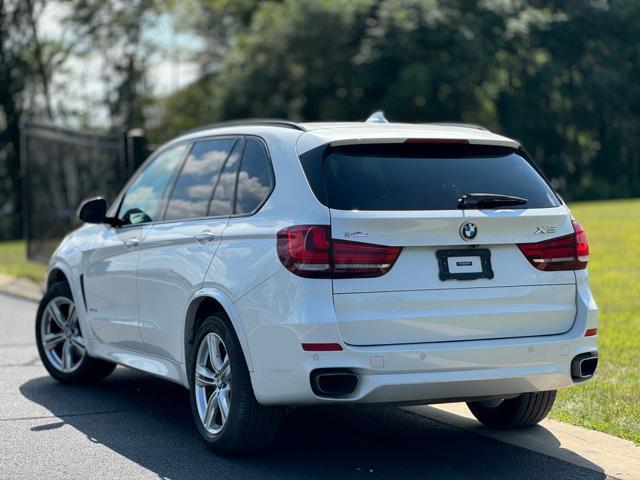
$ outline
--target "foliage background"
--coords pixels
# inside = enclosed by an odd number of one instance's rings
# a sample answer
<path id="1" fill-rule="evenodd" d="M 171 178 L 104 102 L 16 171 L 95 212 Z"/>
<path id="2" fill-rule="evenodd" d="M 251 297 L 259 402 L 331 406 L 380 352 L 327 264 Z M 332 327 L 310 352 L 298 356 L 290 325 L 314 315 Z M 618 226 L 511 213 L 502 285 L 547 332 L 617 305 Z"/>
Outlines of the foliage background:
<path id="1" fill-rule="evenodd" d="M 0 175 L 0 237 L 19 237 L 18 126 L 21 117 L 34 116 L 95 129 L 144 127 L 151 142 L 160 143 L 186 129 L 221 120 L 248 117 L 281 117 L 297 120 L 358 120 L 381 108 L 392 121 L 461 121 L 482 124 L 497 132 L 520 139 L 566 199 L 575 200 L 640 196 L 640 1 L 616 0 L 293 0 L 269 1 L 235 0 L 0 0 Z M 191 84 L 167 95 L 153 95 L 147 59 L 161 48 L 145 39 L 145 31 L 167 16 L 179 30 L 197 40 L 188 55 L 198 66 L 198 74 Z M 100 100 L 108 114 L 97 124 L 90 108 L 74 110 L 63 101 L 52 105 L 51 88 L 64 89 L 64 81 L 52 88 L 51 77 L 64 71 L 69 52 L 103 58 L 104 91 Z M 52 2 L 68 7 L 63 21 L 69 33 L 62 41 L 43 41 L 38 35 L 38 14 Z"/>
<path id="2" fill-rule="evenodd" d="M 0 240 L 21 237 L 20 120 L 31 117 L 90 130 L 125 130 L 141 127 L 156 145 L 187 129 L 223 120 L 247 117 L 281 117 L 296 120 L 358 120 L 381 108 L 393 122 L 459 121 L 482 124 L 497 132 L 520 139 L 568 201 L 640 196 L 640 0 L 38 0 L 0 0 Z M 638 295 L 628 295 L 637 281 L 639 200 L 572 204 L 572 210 L 588 230 L 593 252 L 590 268 L 594 293 L 600 304 L 601 375 L 587 385 L 561 392 L 552 416 L 640 442 L 638 351 L 640 332 Z M 197 69 L 190 84 L 160 94 L 153 86 L 164 80 L 152 67 L 152 59 L 176 54 L 178 46 L 170 44 L 176 31 L 189 37 L 189 47 L 179 53 Z M 0 243 L 0 271 L 41 280 L 44 266 L 24 260 L 24 242 Z M 79 67 L 100 80 L 92 99 L 78 101 Z M 45 17 L 52 10 L 59 12 L 60 35 L 47 35 Z M 157 27 L 169 22 L 175 32 Z"/>

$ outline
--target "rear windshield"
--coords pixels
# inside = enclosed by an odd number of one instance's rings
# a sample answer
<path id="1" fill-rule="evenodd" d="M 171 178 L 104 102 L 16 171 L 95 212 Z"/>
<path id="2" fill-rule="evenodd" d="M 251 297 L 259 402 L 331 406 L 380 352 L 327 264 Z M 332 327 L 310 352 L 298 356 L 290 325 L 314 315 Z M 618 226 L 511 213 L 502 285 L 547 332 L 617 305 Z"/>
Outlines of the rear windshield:
<path id="1" fill-rule="evenodd" d="M 511 148 L 490 146 L 461 145 L 379 144 L 333 147 L 324 152 L 324 162 L 321 155 L 302 155 L 301 160 L 314 192 L 323 203 L 333 209 L 346 210 L 444 210 L 457 209 L 458 200 L 464 193 L 489 193 L 521 197 L 528 200 L 525 205 L 510 206 L 509 209 L 546 208 L 558 206 L 560 202 L 550 187 L 531 164 Z"/>

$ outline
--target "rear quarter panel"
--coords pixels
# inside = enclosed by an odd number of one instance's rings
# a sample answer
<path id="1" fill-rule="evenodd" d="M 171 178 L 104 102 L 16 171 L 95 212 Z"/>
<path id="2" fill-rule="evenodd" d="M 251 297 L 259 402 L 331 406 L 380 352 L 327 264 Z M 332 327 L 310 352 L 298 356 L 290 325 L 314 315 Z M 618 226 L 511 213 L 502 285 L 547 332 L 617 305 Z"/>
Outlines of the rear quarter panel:
<path id="1" fill-rule="evenodd" d="M 253 131 L 253 134 L 265 140 L 273 168 L 275 179 L 275 188 L 260 210 L 253 215 L 237 216 L 231 218 L 223 234 L 221 244 L 208 269 L 202 288 L 220 288 L 235 302 L 283 268 L 278 258 L 276 247 L 277 232 L 284 227 L 297 224 L 329 224 L 329 210 L 317 201 L 306 180 L 295 150 L 296 140 L 300 135 L 300 131 L 268 128 Z"/>

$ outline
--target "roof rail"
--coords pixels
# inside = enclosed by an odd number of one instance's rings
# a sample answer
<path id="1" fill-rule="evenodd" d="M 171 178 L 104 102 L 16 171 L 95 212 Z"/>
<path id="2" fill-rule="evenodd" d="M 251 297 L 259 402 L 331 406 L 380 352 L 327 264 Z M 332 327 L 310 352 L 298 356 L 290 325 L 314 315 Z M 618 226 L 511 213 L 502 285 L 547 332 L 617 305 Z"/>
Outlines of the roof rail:
<path id="1" fill-rule="evenodd" d="M 427 125 L 446 126 L 459 127 L 475 129 L 485 131 L 489 131 L 487 128 L 477 124 L 464 123 L 450 122 L 432 122 Z"/>
<path id="2" fill-rule="evenodd" d="M 303 132 L 307 131 L 303 126 L 297 123 L 285 120 L 275 119 L 247 119 L 243 120 L 234 120 L 215 123 L 192 129 L 181 133 L 183 135 L 211 129 L 228 127 L 233 126 L 270 126 L 286 128 L 298 130 Z"/>

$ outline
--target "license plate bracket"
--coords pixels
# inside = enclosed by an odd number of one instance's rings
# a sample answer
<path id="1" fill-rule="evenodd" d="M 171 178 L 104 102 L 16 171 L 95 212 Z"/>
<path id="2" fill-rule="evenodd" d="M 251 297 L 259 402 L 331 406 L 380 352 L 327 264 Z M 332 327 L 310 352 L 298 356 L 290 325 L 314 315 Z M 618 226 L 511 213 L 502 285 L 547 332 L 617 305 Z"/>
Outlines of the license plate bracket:
<path id="1" fill-rule="evenodd" d="M 448 249 L 436 251 L 439 268 L 439 277 L 441 281 L 452 280 L 471 280 L 483 278 L 491 279 L 494 278 L 494 274 L 491 263 L 491 253 L 489 249 Z"/>

